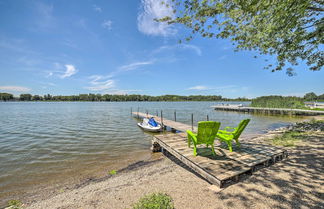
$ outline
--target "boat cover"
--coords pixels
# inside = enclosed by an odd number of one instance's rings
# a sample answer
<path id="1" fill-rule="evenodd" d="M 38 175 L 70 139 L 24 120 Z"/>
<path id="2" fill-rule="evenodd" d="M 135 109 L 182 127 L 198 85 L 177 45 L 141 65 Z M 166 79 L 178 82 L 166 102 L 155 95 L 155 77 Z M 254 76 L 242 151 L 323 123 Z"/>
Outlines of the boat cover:
<path id="1" fill-rule="evenodd" d="M 150 118 L 148 123 L 152 126 L 155 127 L 159 126 L 158 125 L 156 121 L 155 121 L 153 117 L 151 118 Z"/>

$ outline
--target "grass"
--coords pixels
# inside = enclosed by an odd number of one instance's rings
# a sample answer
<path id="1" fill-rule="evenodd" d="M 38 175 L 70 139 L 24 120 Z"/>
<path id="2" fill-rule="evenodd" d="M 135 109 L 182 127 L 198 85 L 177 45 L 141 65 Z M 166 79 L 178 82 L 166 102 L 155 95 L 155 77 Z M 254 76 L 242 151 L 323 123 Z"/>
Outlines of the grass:
<path id="1" fill-rule="evenodd" d="M 172 198 L 168 195 L 163 193 L 152 193 L 152 194 L 142 197 L 138 202 L 134 204 L 133 209 L 174 209 L 174 206 Z"/>
<path id="2" fill-rule="evenodd" d="M 116 170 L 113 170 L 109 171 L 110 176 L 111 175 L 113 175 L 117 174 L 117 171 Z"/>
<path id="3" fill-rule="evenodd" d="M 296 131 L 290 131 L 285 133 L 281 136 L 278 136 L 270 140 L 273 145 L 277 145 L 287 147 L 292 147 L 296 146 L 299 142 L 301 142 L 303 137 L 303 133 Z"/>
<path id="4" fill-rule="evenodd" d="M 22 209 L 22 205 L 23 205 L 21 201 L 17 200 L 10 200 L 9 202 L 8 200 L 8 205 L 9 207 L 7 208 L 14 209 Z"/>
<path id="5" fill-rule="evenodd" d="M 324 108 L 312 108 L 314 109 L 308 108 L 311 110 L 313 110 L 324 111 Z"/>
<path id="6" fill-rule="evenodd" d="M 59 193 L 63 193 L 65 190 L 62 188 L 58 190 Z"/>

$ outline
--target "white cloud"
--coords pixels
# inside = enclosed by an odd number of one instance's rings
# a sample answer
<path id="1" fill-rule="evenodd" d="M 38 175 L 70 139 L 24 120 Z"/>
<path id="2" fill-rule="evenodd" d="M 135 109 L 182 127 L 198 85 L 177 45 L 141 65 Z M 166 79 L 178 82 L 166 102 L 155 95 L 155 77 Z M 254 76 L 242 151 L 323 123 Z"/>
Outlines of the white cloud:
<path id="1" fill-rule="evenodd" d="M 142 66 L 149 65 L 154 63 L 154 61 L 146 61 L 144 62 L 136 62 L 126 65 L 124 65 L 120 67 L 119 68 L 120 71 L 128 71 L 136 69 Z"/>
<path id="2" fill-rule="evenodd" d="M 108 76 L 92 75 L 94 76 L 88 77 L 92 80 L 90 82 L 91 86 L 90 87 L 86 87 L 84 88 L 93 91 L 101 91 L 110 89 L 114 88 L 115 84 L 115 81 L 111 79 L 106 79 L 110 77 Z"/>
<path id="3" fill-rule="evenodd" d="M 186 49 L 190 49 L 194 50 L 197 54 L 197 55 L 201 56 L 202 54 L 202 53 L 201 49 L 197 46 L 189 44 L 182 44 L 182 46 L 181 44 L 182 48 Z"/>
<path id="4" fill-rule="evenodd" d="M 107 29 L 110 30 L 112 29 L 112 21 L 110 20 L 106 20 L 102 23 L 102 27 Z"/>
<path id="5" fill-rule="evenodd" d="M 190 44 L 178 44 L 174 45 L 165 45 L 158 48 L 152 52 L 154 54 L 162 52 L 166 50 L 179 50 L 179 49 L 185 50 L 187 49 L 192 50 L 197 53 L 196 54 L 200 56 L 202 55 L 202 51 L 201 50 L 198 46 Z"/>
<path id="6" fill-rule="evenodd" d="M 124 95 L 136 92 L 141 92 L 144 90 L 130 89 L 126 90 L 120 89 L 112 89 L 103 93 L 106 94 L 111 94 L 120 95 Z"/>
<path id="7" fill-rule="evenodd" d="M 31 91 L 31 89 L 26 87 L 18 86 L 0 86 L 0 90 L 6 91 L 21 92 L 27 92 Z"/>
<path id="8" fill-rule="evenodd" d="M 139 14 L 137 19 L 138 23 L 138 30 L 143 33 L 149 35 L 164 36 L 168 36 L 175 35 L 177 32 L 173 25 L 170 25 L 164 22 L 158 22 L 153 19 L 159 19 L 168 16 L 172 18 L 176 15 L 173 12 L 173 7 L 174 3 L 170 0 L 142 0 L 141 2 L 142 10 Z M 165 6 L 168 5 L 170 6 Z"/>
<path id="9" fill-rule="evenodd" d="M 93 5 L 93 10 L 100 13 L 102 12 L 102 10 L 99 6 L 95 5 Z"/>
<path id="10" fill-rule="evenodd" d="M 59 77 L 63 79 L 69 77 L 77 73 L 79 71 L 72 65 L 67 64 L 65 65 L 66 69 L 66 70 L 63 75 L 62 75 Z"/>
<path id="11" fill-rule="evenodd" d="M 199 90 L 199 91 L 203 90 L 207 90 L 211 89 L 206 86 L 198 85 L 199 86 L 194 86 L 187 89 L 192 90 Z"/>
<path id="12" fill-rule="evenodd" d="M 199 85 L 188 88 L 187 90 L 192 90 L 203 91 L 207 90 L 212 91 L 231 92 L 233 93 L 234 92 L 243 91 L 247 90 L 247 87 L 239 87 L 235 85 L 231 85 L 217 86 L 208 86 L 202 85 Z"/>

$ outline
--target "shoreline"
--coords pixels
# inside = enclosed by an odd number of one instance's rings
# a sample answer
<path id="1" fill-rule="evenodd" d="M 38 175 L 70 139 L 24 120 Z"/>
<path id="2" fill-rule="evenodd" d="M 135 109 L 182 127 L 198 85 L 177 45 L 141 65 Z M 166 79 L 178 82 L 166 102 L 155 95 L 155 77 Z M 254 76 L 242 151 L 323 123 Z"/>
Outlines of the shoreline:
<path id="1" fill-rule="evenodd" d="M 324 206 L 322 202 L 321 195 L 323 188 L 324 179 L 322 177 L 323 168 L 320 166 L 322 162 L 321 155 L 324 154 L 324 132 L 315 132 L 305 135 L 308 141 L 292 148 L 288 148 L 290 157 L 285 160 L 259 170 L 237 183 L 222 189 L 215 188 L 206 181 L 193 173 L 188 171 L 185 167 L 180 166 L 169 158 L 162 155 L 160 159 L 157 159 L 150 162 L 138 162 L 109 177 L 97 180 L 92 180 L 74 189 L 69 190 L 40 201 L 35 201 L 30 204 L 26 204 L 27 208 L 39 209 L 44 208 L 111 208 L 117 209 L 129 208 L 140 198 L 144 195 L 154 192 L 161 192 L 169 194 L 174 200 L 175 208 L 179 209 L 192 208 L 273 208 L 279 207 L 284 208 L 320 208 Z M 251 140 L 265 142 L 266 138 L 282 133 L 290 129 L 290 127 L 284 127 Z"/>
<path id="2" fill-rule="evenodd" d="M 35 203 L 45 201 L 66 192 L 78 190 L 91 185 L 95 184 L 99 184 L 103 182 L 109 181 L 116 176 L 123 175 L 127 176 L 129 172 L 130 173 L 135 172 L 139 170 L 144 170 L 148 168 L 155 170 L 153 167 L 162 163 L 166 160 L 167 157 L 160 153 L 156 153 L 151 155 L 150 159 L 137 161 L 126 166 L 118 170 L 117 171 L 117 175 L 108 175 L 97 177 L 92 177 L 84 179 L 80 179 L 80 183 L 69 184 L 68 186 L 64 186 L 64 189 L 52 191 L 51 186 L 48 186 L 41 190 L 36 192 L 32 195 L 22 199 L 26 206 L 32 205 Z M 273 130 L 269 130 L 264 134 L 259 134 L 253 138 L 247 137 L 243 138 L 242 141 L 248 140 L 251 141 L 262 141 L 269 138 L 279 135 L 290 129 L 296 125 L 296 123 L 289 125 L 279 128 Z M 302 120 L 301 122 L 306 121 L 310 121 L 313 117 Z M 173 161 L 167 163 L 175 164 Z"/>

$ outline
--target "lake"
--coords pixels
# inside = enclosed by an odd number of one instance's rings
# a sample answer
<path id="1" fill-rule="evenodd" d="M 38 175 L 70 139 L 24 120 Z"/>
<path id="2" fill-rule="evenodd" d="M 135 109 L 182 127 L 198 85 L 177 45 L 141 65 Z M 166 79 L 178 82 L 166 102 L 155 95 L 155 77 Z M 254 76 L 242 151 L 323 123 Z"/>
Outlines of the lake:
<path id="1" fill-rule="evenodd" d="M 177 111 L 177 121 L 191 124 L 191 113 L 193 113 L 195 126 L 199 120 L 206 120 L 207 114 L 210 120 L 221 121 L 222 127 L 229 126 L 236 126 L 241 119 L 251 118 L 251 122 L 241 137 L 249 137 L 253 135 L 265 133 L 268 129 L 274 129 L 300 120 L 300 118 L 295 118 L 276 116 L 251 115 L 242 113 L 216 111 L 210 106 L 220 104 L 216 102 L 0 102 L 0 206 L 4 205 L 8 199 L 18 199 L 40 188 L 51 187 L 58 188 L 65 183 L 70 182 L 78 183 L 87 178 L 105 176 L 111 169 L 119 169 L 137 161 L 150 159 L 152 155 L 150 150 L 152 135 L 143 132 L 137 125 L 137 119 L 131 117 L 131 108 L 135 111 L 148 112 L 154 114 L 163 110 L 163 117 L 170 119 L 174 119 L 174 111 Z"/>

